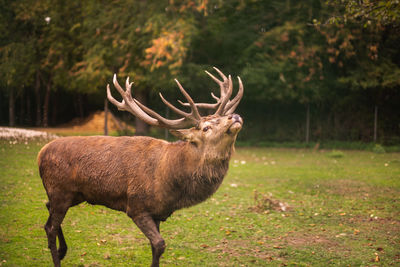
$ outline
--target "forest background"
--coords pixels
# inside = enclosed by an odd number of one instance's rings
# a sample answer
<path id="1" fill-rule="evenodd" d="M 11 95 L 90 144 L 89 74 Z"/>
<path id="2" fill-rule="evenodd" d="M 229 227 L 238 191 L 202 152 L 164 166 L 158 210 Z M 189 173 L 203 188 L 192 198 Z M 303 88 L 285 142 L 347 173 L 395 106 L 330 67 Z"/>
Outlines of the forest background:
<path id="1" fill-rule="evenodd" d="M 245 94 L 237 110 L 245 119 L 245 128 L 239 138 L 244 141 L 251 140 L 256 143 L 269 142 L 349 141 L 376 142 L 387 145 L 399 145 L 400 138 L 400 1 L 295 0 L 234 0 L 230 1 L 214 0 L 170 1 L 122 0 L 107 1 L 17 0 L 0 0 L 0 125 L 19 126 L 55 126 L 104 108 L 107 84 L 112 82 L 112 76 L 116 72 L 121 83 L 128 75 L 134 83 L 134 97 L 162 114 L 170 114 L 157 96 L 160 91 L 169 101 L 181 98 L 172 79 L 177 78 L 197 102 L 211 102 L 210 89 L 217 93 L 216 84 L 203 72 L 215 65 L 225 73 L 240 76 L 245 85 Z M 149 130 L 142 122 L 136 121 L 136 134 L 147 134 Z M 113 113 L 127 120 L 135 120 L 130 114 Z"/>

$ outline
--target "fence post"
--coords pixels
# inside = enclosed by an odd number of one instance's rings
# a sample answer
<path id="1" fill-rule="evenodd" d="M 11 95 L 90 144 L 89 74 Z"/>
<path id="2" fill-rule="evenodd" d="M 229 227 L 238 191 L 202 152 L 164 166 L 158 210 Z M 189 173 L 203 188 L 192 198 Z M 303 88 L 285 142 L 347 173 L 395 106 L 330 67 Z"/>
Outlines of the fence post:
<path id="1" fill-rule="evenodd" d="M 307 103 L 306 116 L 306 140 L 305 140 L 307 144 L 309 143 L 309 139 L 310 125 L 310 105 L 311 104 Z"/>
<path id="2" fill-rule="evenodd" d="M 164 132 L 165 136 L 165 140 L 168 140 L 169 134 L 169 133 L 168 129 L 165 128 Z M 169 109 L 167 106 L 165 109 L 165 118 L 168 118 L 169 116 Z"/>
<path id="3" fill-rule="evenodd" d="M 104 135 L 107 136 L 108 134 L 108 101 L 106 97 L 104 104 L 104 117 L 105 115 L 104 120 Z"/>
<path id="4" fill-rule="evenodd" d="M 377 138 L 377 131 L 378 115 L 378 107 L 379 106 L 375 105 L 374 118 L 374 133 L 373 140 L 376 144 Z"/>

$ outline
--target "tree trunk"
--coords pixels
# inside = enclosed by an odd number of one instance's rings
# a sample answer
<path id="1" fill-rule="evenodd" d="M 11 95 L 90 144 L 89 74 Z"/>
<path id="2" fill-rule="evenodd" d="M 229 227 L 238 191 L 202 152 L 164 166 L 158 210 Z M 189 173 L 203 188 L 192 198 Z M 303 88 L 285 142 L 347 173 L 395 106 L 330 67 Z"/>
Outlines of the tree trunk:
<path id="1" fill-rule="evenodd" d="M 108 134 L 108 101 L 106 97 L 104 104 L 104 135 L 107 136 Z"/>
<path id="2" fill-rule="evenodd" d="M 52 104 L 51 121 L 51 125 L 56 125 L 57 121 L 58 105 L 58 96 L 57 92 L 54 92 L 52 95 Z"/>
<path id="3" fill-rule="evenodd" d="M 309 103 L 307 103 L 306 116 L 306 140 L 305 138 L 306 143 L 309 143 L 309 139 L 310 125 L 310 107 Z"/>
<path id="4" fill-rule="evenodd" d="M 83 98 L 82 94 L 79 93 L 78 96 L 78 106 L 79 116 L 82 120 L 84 117 L 84 113 Z"/>
<path id="5" fill-rule="evenodd" d="M 25 96 L 23 88 L 20 96 L 19 111 L 19 115 L 17 116 L 19 124 L 22 125 L 26 124 L 25 123 L 26 118 L 25 109 Z"/>
<path id="6" fill-rule="evenodd" d="M 169 116 L 170 111 L 168 107 L 165 107 L 165 118 L 167 118 L 168 120 Z M 165 128 L 164 132 L 165 136 L 165 140 L 168 140 L 169 136 L 169 130 Z"/>
<path id="7" fill-rule="evenodd" d="M 51 88 L 51 83 L 50 78 L 46 86 L 46 92 L 44 101 L 43 112 L 43 125 L 44 127 L 48 127 L 49 109 L 50 96 Z"/>
<path id="8" fill-rule="evenodd" d="M 30 99 L 31 94 L 28 93 L 24 96 L 26 96 L 26 124 L 30 126 L 32 125 L 32 121 L 31 104 L 31 97 Z"/>
<path id="9" fill-rule="evenodd" d="M 377 132 L 378 116 L 378 106 L 376 105 L 375 104 L 374 120 L 374 133 L 373 140 L 376 144 L 377 138 Z"/>
<path id="10" fill-rule="evenodd" d="M 14 88 L 10 88 L 9 101 L 9 126 L 11 127 L 15 126 L 15 95 Z"/>
<path id="11" fill-rule="evenodd" d="M 36 100 L 36 126 L 40 126 L 41 124 L 41 104 L 40 87 L 40 74 L 38 70 L 36 73 L 35 94 Z"/>
<path id="12" fill-rule="evenodd" d="M 147 135 L 149 131 L 149 126 L 143 121 L 135 117 L 136 135 Z M 140 102 L 145 105 L 147 104 L 147 92 L 143 90 L 137 90 L 135 93 L 135 98 Z"/>

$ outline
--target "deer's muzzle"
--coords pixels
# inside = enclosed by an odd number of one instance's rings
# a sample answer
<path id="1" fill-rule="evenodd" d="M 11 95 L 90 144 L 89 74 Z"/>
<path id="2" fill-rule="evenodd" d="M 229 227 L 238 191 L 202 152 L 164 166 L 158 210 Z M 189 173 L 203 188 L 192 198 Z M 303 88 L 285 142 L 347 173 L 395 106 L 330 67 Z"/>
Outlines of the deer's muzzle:
<path id="1" fill-rule="evenodd" d="M 242 127 L 243 123 L 243 119 L 238 115 L 236 114 L 232 114 L 229 118 L 232 122 L 230 126 L 227 131 L 228 134 L 235 134 L 239 132 Z"/>

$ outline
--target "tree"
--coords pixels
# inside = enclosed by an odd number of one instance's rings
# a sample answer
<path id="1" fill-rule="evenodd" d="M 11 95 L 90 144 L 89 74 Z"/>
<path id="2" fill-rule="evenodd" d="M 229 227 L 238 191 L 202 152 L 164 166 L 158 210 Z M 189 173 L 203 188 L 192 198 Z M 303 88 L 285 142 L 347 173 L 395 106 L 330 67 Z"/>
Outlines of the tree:
<path id="1" fill-rule="evenodd" d="M 170 85 L 171 75 L 175 75 L 181 66 L 192 36 L 196 32 L 193 17 L 191 13 L 193 1 L 187 3 L 177 4 L 173 3 L 167 4 L 163 1 L 122 1 L 106 2 L 90 1 L 85 6 L 85 19 L 83 23 L 83 33 L 82 38 L 85 52 L 81 60 L 76 62 L 72 70 L 77 82 L 88 83 L 89 87 L 104 91 L 104 86 L 110 79 L 113 73 L 118 73 L 119 78 L 130 76 L 135 82 L 134 93 L 136 98 L 145 104 L 153 90 L 161 86 Z M 148 126 L 140 120 L 136 120 L 136 134 L 146 134 Z"/>
<path id="2" fill-rule="evenodd" d="M 384 0 L 376 1 L 364 0 L 360 1 L 352 0 L 328 0 L 327 3 L 337 9 L 337 13 L 333 16 L 329 18 L 328 23 L 345 23 L 349 22 L 362 24 L 364 27 L 368 27 L 370 25 L 382 25 L 387 26 L 389 25 L 398 27 L 400 24 L 400 2 L 396 0 Z"/>
<path id="3" fill-rule="evenodd" d="M 252 35 L 252 41 L 245 49 L 241 56 L 240 64 L 244 66 L 242 73 L 247 82 L 247 86 L 252 90 L 247 92 L 247 97 L 257 101 L 266 101 L 296 102 L 306 106 L 306 118 L 305 137 L 307 143 L 309 139 L 310 111 L 310 105 L 322 100 L 322 95 L 327 85 L 324 72 L 325 56 L 324 44 L 318 32 L 307 25 L 321 9 L 319 1 L 304 1 L 300 2 L 288 1 L 284 3 L 272 2 L 265 4 L 258 3 L 258 8 L 263 10 L 258 14 L 262 17 L 250 22 L 253 33 L 256 29 L 257 33 Z M 248 11 L 244 11 L 243 16 L 247 16 Z M 281 19 L 272 19 L 276 17 Z"/>
<path id="4" fill-rule="evenodd" d="M 32 81 L 32 77 L 34 72 L 32 65 L 34 56 L 34 52 L 32 48 L 32 40 L 26 36 L 27 26 L 18 22 L 18 13 L 15 12 L 15 6 L 2 0 L 2 6 L 3 6 L 0 23 L 0 74 L 1 72 L 0 82 L 4 92 L 9 98 L 8 104 L 9 108 L 9 125 L 14 127 L 16 122 L 15 117 L 15 104 L 16 98 L 23 94 L 23 92 Z"/>
<path id="5" fill-rule="evenodd" d="M 336 15 L 329 18 L 328 23 L 317 27 L 326 38 L 331 55 L 330 60 L 332 64 L 337 64 L 342 70 L 339 74 L 339 81 L 346 85 L 353 91 L 360 91 L 368 96 L 367 101 L 375 106 L 370 110 L 374 112 L 373 141 L 377 142 L 378 118 L 378 107 L 384 105 L 400 92 L 400 81 L 398 78 L 400 75 L 400 54 L 397 48 L 400 41 L 399 35 L 400 31 L 400 3 L 397 1 L 335 1 L 328 1 L 328 3 L 336 8 Z"/>

